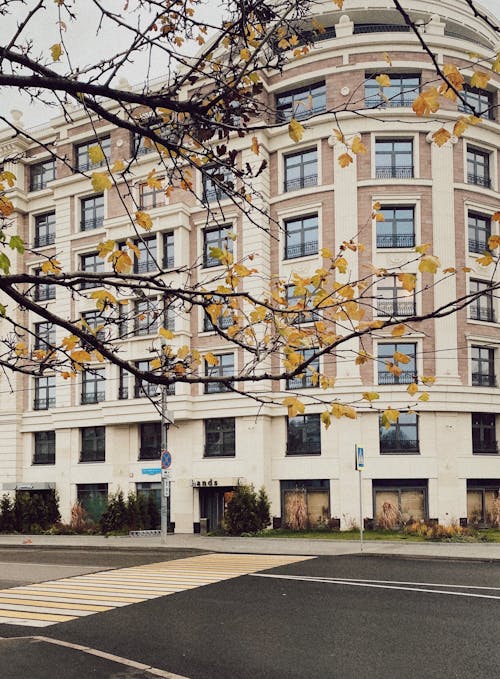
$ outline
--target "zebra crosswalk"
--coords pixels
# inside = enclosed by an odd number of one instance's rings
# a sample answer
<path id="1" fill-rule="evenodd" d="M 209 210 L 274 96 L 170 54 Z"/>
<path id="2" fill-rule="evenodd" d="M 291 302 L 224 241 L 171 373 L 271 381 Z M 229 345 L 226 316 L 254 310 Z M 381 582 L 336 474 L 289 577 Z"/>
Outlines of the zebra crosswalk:
<path id="1" fill-rule="evenodd" d="M 208 554 L 201 556 L 105 571 L 29 585 L 0 590 L 0 623 L 36 627 L 44 627 L 98 613 L 234 578 L 264 570 L 307 560 L 314 557 L 270 555 Z"/>

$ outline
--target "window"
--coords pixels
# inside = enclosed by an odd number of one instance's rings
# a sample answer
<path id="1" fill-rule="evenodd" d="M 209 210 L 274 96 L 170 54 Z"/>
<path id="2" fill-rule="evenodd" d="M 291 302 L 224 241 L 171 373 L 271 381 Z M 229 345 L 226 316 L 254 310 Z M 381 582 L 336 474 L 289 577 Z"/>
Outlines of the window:
<path id="1" fill-rule="evenodd" d="M 465 100 L 466 104 L 462 103 L 458 98 L 458 110 L 464 112 L 480 117 L 494 119 L 494 93 L 481 89 L 475 88 L 469 85 L 465 84 L 463 90 L 459 93 Z"/>
<path id="2" fill-rule="evenodd" d="M 171 307 L 167 307 L 165 310 L 164 319 L 164 327 L 168 330 L 175 331 L 176 325 L 176 316 L 175 309 Z"/>
<path id="3" fill-rule="evenodd" d="M 105 330 L 106 319 L 103 317 L 101 312 L 97 310 L 82 313 L 82 329 L 88 332 L 90 335 L 94 335 L 96 339 L 102 342 L 108 340 L 110 335 L 109 330 Z M 90 350 L 94 348 L 89 345 Z"/>
<path id="4" fill-rule="evenodd" d="M 318 219 L 317 215 L 307 216 L 289 219 L 285 221 L 285 259 L 297 258 L 318 253 Z"/>
<path id="5" fill-rule="evenodd" d="M 154 208 L 165 205 L 165 192 L 163 188 L 152 187 L 146 182 L 139 184 L 139 203 L 141 211 Z M 157 181 L 163 181 L 163 177 L 159 177 L 154 179 Z"/>
<path id="6" fill-rule="evenodd" d="M 287 192 L 312 186 L 316 186 L 318 181 L 317 152 L 316 148 L 284 156 L 284 166 L 285 174 L 284 191 Z"/>
<path id="7" fill-rule="evenodd" d="M 105 400 L 105 373 L 104 368 L 97 368 L 95 369 L 82 371 L 82 383 L 81 404 L 94 404 Z"/>
<path id="8" fill-rule="evenodd" d="M 390 85 L 381 88 L 375 77 L 368 78 L 365 82 L 365 106 L 368 108 L 381 107 L 411 107 L 420 90 L 420 74 L 406 74 L 390 73 Z"/>
<path id="9" fill-rule="evenodd" d="M 45 410 L 51 407 L 55 406 L 56 401 L 55 380 L 55 376 L 43 376 L 39 377 L 35 377 L 35 389 L 34 410 Z"/>
<path id="10" fill-rule="evenodd" d="M 80 462 L 105 462 L 105 426 L 81 427 L 81 445 Z"/>
<path id="11" fill-rule="evenodd" d="M 376 178 L 380 178 L 384 179 L 391 178 L 407 179 L 414 177 L 413 158 L 413 144 L 412 140 L 404 139 L 377 139 L 375 145 L 375 163 L 376 167 L 375 174 Z"/>
<path id="12" fill-rule="evenodd" d="M 414 293 L 404 290 L 398 282 L 396 276 L 390 276 L 377 286 L 377 316 L 409 316 L 414 315 L 416 310 Z"/>
<path id="13" fill-rule="evenodd" d="M 157 260 L 157 241 L 156 236 L 153 236 L 136 241 L 135 244 L 139 250 L 139 256 L 134 259 L 134 273 L 147 273 L 159 270 L 158 269 Z"/>
<path id="14" fill-rule="evenodd" d="M 161 452 L 161 422 L 154 422 L 152 423 L 142 423 L 140 426 L 140 443 L 139 460 L 156 460 L 160 458 Z"/>
<path id="15" fill-rule="evenodd" d="M 77 500 L 93 522 L 98 522 L 107 506 L 108 492 L 108 483 L 97 483 L 95 484 L 77 484 Z"/>
<path id="16" fill-rule="evenodd" d="M 310 415 L 301 415 L 287 418 L 287 446 L 286 455 L 319 455 L 321 452 L 320 414 L 312 414 Z"/>
<path id="17" fill-rule="evenodd" d="M 163 234 L 163 268 L 168 269 L 173 268 L 175 260 L 174 257 L 174 232 L 168 232 Z"/>
<path id="18" fill-rule="evenodd" d="M 203 197 L 204 201 L 209 202 L 220 201 L 228 198 L 235 187 L 234 175 L 228 167 L 220 165 L 206 168 L 202 178 L 203 184 Z"/>
<path id="19" fill-rule="evenodd" d="M 416 413 L 400 413 L 397 423 L 392 423 L 390 427 L 386 428 L 381 424 L 379 425 L 380 449 L 380 453 L 413 453 L 419 451 L 418 430 L 418 422 Z"/>
<path id="20" fill-rule="evenodd" d="M 391 384 L 410 384 L 417 380 L 416 371 L 416 344 L 404 343 L 378 343 L 378 385 Z"/>
<path id="21" fill-rule="evenodd" d="M 467 145 L 467 181 L 469 184 L 473 184 L 489 188 L 491 187 L 490 170 L 490 153 Z"/>
<path id="22" fill-rule="evenodd" d="M 374 517 L 377 524 L 383 526 L 387 526 L 387 518 L 394 522 L 394 526 L 426 520 L 428 516 L 427 501 L 427 480 L 418 479 L 404 480 L 390 479 L 386 480 L 376 479 L 373 482 Z"/>
<path id="23" fill-rule="evenodd" d="M 148 382 L 148 381 L 135 376 L 134 393 L 134 398 L 151 397 L 155 397 L 159 395 L 160 391 L 160 386 L 156 384 Z M 139 360 L 135 363 L 135 367 L 142 372 L 148 372 L 152 371 L 150 360 Z"/>
<path id="24" fill-rule="evenodd" d="M 129 373 L 124 369 L 120 367 L 119 370 L 118 398 L 121 400 L 128 399 L 129 394 L 128 385 L 128 379 Z"/>
<path id="25" fill-rule="evenodd" d="M 326 111 L 326 89 L 325 82 L 320 82 L 294 90 L 278 94 L 276 98 L 276 120 L 278 123 L 288 121 L 293 118 L 300 119 Z"/>
<path id="26" fill-rule="evenodd" d="M 493 413 L 472 413 L 472 449 L 474 454 L 494 454 L 498 453 L 498 449 L 496 437 L 496 415 Z"/>
<path id="27" fill-rule="evenodd" d="M 55 225 L 56 221 L 55 216 L 55 211 L 41 215 L 37 215 L 35 218 L 35 228 L 34 247 L 36 248 L 54 244 L 55 240 Z"/>
<path id="28" fill-rule="evenodd" d="M 151 153 L 154 149 L 153 142 L 146 137 L 142 137 L 139 133 L 133 131 L 132 140 L 132 153 L 134 157 L 139 157 Z"/>
<path id="29" fill-rule="evenodd" d="M 468 214 L 468 246 L 469 252 L 478 253 L 482 253 L 486 250 L 488 250 L 488 241 L 491 234 L 491 219 L 487 216 L 470 212 Z"/>
<path id="30" fill-rule="evenodd" d="M 34 453 L 32 463 L 34 465 L 51 465 L 55 464 L 55 431 L 42 431 L 34 433 Z"/>
<path id="31" fill-rule="evenodd" d="M 147 299 L 136 300 L 134 307 L 134 334 L 138 336 L 144 336 L 158 333 L 158 321 L 161 314 L 159 308 L 157 299 Z"/>
<path id="32" fill-rule="evenodd" d="M 34 290 L 34 297 L 35 301 L 45 301 L 55 299 L 56 295 L 56 288 L 55 284 L 51 283 L 36 283 Z M 35 276 L 39 276 L 43 279 L 43 274 L 41 269 L 35 269 Z"/>
<path id="33" fill-rule="evenodd" d="M 147 508 L 147 515 L 141 518 L 142 527 L 146 530 L 150 529 L 152 530 L 159 529 L 161 524 L 161 482 L 138 482 L 135 484 L 137 497 L 141 506 Z M 168 516 L 171 517 L 170 506 L 170 496 L 166 499 Z M 168 531 L 172 533 L 170 520 L 169 520 Z"/>
<path id="34" fill-rule="evenodd" d="M 490 322 L 494 322 L 493 295 L 492 290 L 487 288 L 491 287 L 487 282 L 472 279 L 470 282 L 470 293 L 478 295 L 471 303 L 469 307 L 470 308 L 470 319 Z"/>
<path id="35" fill-rule="evenodd" d="M 330 518 L 330 483 L 328 479 L 315 479 L 307 480 L 292 480 L 280 481 L 281 501 L 281 512 L 284 527 L 299 530 L 321 526 L 325 526 Z"/>
<path id="36" fill-rule="evenodd" d="M 97 252 L 81 255 L 80 259 L 81 271 L 84 273 L 94 273 L 98 274 L 104 272 L 104 259 L 99 257 Z M 101 285 L 99 279 L 82 281 L 81 290 L 85 289 L 97 287 Z"/>
<path id="37" fill-rule="evenodd" d="M 401 207 L 397 206 L 384 206 L 380 209 L 384 217 L 384 221 L 376 221 L 376 244 L 377 248 L 411 248 L 415 246 L 415 221 L 414 208 L 410 206 Z"/>
<path id="38" fill-rule="evenodd" d="M 215 356 L 218 360 L 217 365 L 211 366 L 207 363 L 205 363 L 205 375 L 212 378 L 229 377 L 234 376 L 234 358 L 233 354 L 219 354 Z M 229 389 L 228 383 L 223 383 L 213 382 L 205 384 L 205 393 L 218 393 L 228 391 Z"/>
<path id="39" fill-rule="evenodd" d="M 472 346 L 471 349 L 472 371 L 472 386 L 495 386 L 496 382 L 494 362 L 495 356 L 495 352 L 493 348 L 491 348 L 480 346 Z"/>
<path id="40" fill-rule="evenodd" d="M 298 324 L 309 323 L 321 320 L 321 314 L 317 311 L 308 311 L 314 307 L 314 295 L 315 289 L 312 285 L 308 287 L 306 294 L 295 294 L 296 287 L 293 285 L 286 286 L 286 296 L 288 311 L 285 316 L 288 324 Z"/>
<path id="41" fill-rule="evenodd" d="M 205 420 L 205 442 L 204 457 L 235 457 L 235 418 L 213 418 Z"/>
<path id="42" fill-rule="evenodd" d="M 203 319 L 203 332 L 210 332 L 215 331 L 215 325 L 220 329 L 224 330 L 233 325 L 233 318 L 230 312 L 230 308 L 227 303 L 227 298 L 225 298 L 213 295 L 210 300 L 210 304 L 205 311 Z M 212 305 L 219 305 L 222 307 L 217 318 L 213 322 L 209 313 Z"/>
<path id="43" fill-rule="evenodd" d="M 93 163 L 90 159 L 89 150 L 94 147 L 100 147 L 107 161 L 110 159 L 110 137 L 104 137 L 98 140 L 95 140 L 76 146 L 76 159 L 77 171 L 84 172 L 88 170 L 102 166 L 105 164 L 105 159 L 97 163 Z"/>
<path id="44" fill-rule="evenodd" d="M 467 520 L 471 525 L 498 527 L 497 522 L 498 512 L 496 506 L 500 497 L 500 479 L 467 479 Z"/>
<path id="45" fill-rule="evenodd" d="M 286 388 L 290 390 L 308 388 L 318 385 L 317 374 L 319 371 L 319 357 L 316 357 L 308 366 L 304 371 L 305 372 L 292 378 L 287 379 L 286 384 Z M 304 361 L 309 359 L 315 354 L 315 349 L 307 349 L 299 352 L 302 356 Z"/>
<path id="46" fill-rule="evenodd" d="M 35 191 L 47 188 L 48 182 L 55 180 L 56 166 L 55 159 L 50 159 L 30 166 L 30 191 Z"/>
<path id="47" fill-rule="evenodd" d="M 34 349 L 37 350 L 48 351 L 54 346 L 56 339 L 56 333 L 55 326 L 49 322 L 41 322 L 34 325 Z"/>
<path id="48" fill-rule="evenodd" d="M 233 242 L 229 236 L 231 229 L 230 225 L 219 227 L 209 228 L 204 230 L 204 245 L 203 266 L 206 268 L 217 266 L 221 264 L 220 260 L 211 255 L 211 248 L 217 248 L 232 253 L 233 249 Z"/>
<path id="49" fill-rule="evenodd" d="M 104 214 L 104 194 L 99 194 L 94 196 L 88 197 L 81 200 L 81 221 L 80 226 L 82 231 L 92 230 L 103 226 Z"/>

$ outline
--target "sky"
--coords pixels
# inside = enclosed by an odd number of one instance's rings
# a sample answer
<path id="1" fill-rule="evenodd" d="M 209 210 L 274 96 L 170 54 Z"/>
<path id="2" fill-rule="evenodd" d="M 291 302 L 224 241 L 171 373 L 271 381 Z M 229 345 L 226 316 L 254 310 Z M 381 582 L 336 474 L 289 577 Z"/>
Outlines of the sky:
<path id="1" fill-rule="evenodd" d="M 88 0 L 74 0 L 75 7 L 85 7 L 85 11 L 80 11 L 77 23 L 72 23 L 64 17 L 66 28 L 62 33 L 70 52 L 80 65 L 91 64 L 126 47 L 128 42 L 126 33 L 116 29 L 108 30 L 96 36 L 97 15 L 92 10 L 93 4 Z M 17 108 L 23 112 L 23 120 L 26 127 L 36 126 L 45 122 L 58 113 L 57 109 L 49 109 L 29 103 L 25 96 L 21 96 L 14 90 L 6 88 L 4 92 L 0 91 L 0 116 L 10 117 L 10 111 Z M 48 10 L 41 19 L 36 19 L 35 45 L 46 53 L 51 45 L 60 41 L 56 3 L 46 2 Z M 16 22 L 24 16 L 26 6 L 19 3 L 17 16 L 11 17 L 1 17 L 0 26 L 0 44 L 7 45 Z M 147 63 L 137 58 L 134 63 L 126 66 L 126 76 L 131 85 L 144 81 L 144 75 L 147 71 Z M 218 0 L 205 0 L 201 15 L 216 22 L 221 13 Z M 481 0 L 481 4 L 500 19 L 500 0 Z M 158 60 L 151 68 L 151 77 L 161 76 L 167 66 Z M 108 0 L 107 5 L 119 12 L 123 9 L 126 0 Z M 129 7 L 134 7 L 134 0 L 129 0 Z M 28 6 L 33 6 L 33 0 L 28 0 Z M 0 129 L 5 125 L 0 119 Z"/>

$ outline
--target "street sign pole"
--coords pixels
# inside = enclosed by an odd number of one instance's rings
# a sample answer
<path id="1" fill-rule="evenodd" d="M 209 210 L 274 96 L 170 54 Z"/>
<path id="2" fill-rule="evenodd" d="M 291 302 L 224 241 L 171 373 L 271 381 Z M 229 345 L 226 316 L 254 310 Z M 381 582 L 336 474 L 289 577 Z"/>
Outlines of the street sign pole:
<path id="1" fill-rule="evenodd" d="M 166 544 L 167 539 L 168 521 L 168 497 L 170 489 L 169 486 L 170 482 L 162 472 L 161 485 L 161 540 L 162 544 Z M 167 389 L 166 385 L 162 385 L 161 392 L 161 448 L 162 454 L 167 448 L 167 420 L 166 416 L 167 408 Z"/>
<path id="2" fill-rule="evenodd" d="M 364 448 L 356 444 L 355 447 L 355 468 L 358 472 L 359 478 L 359 506 L 360 528 L 360 551 L 363 552 L 363 533 L 364 529 L 363 520 L 362 487 L 362 471 L 365 466 L 365 459 Z"/>

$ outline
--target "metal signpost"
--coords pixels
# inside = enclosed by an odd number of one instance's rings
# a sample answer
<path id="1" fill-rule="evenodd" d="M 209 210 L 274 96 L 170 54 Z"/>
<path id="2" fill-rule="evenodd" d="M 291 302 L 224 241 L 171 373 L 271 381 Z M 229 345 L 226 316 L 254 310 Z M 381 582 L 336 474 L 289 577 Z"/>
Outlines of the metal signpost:
<path id="1" fill-rule="evenodd" d="M 161 430 L 161 521 L 161 538 L 162 544 L 166 544 L 168 525 L 168 498 L 170 494 L 170 483 L 171 477 L 169 472 L 172 462 L 172 455 L 167 449 L 167 426 L 171 423 L 171 419 L 167 418 L 166 399 L 167 401 L 167 389 L 163 385 L 162 390 Z"/>
<path id="2" fill-rule="evenodd" d="M 355 443 L 355 468 L 359 474 L 359 495 L 360 529 L 360 551 L 363 552 L 363 532 L 364 528 L 363 523 L 363 516 L 362 493 L 362 471 L 365 467 L 365 455 L 363 447 Z"/>

